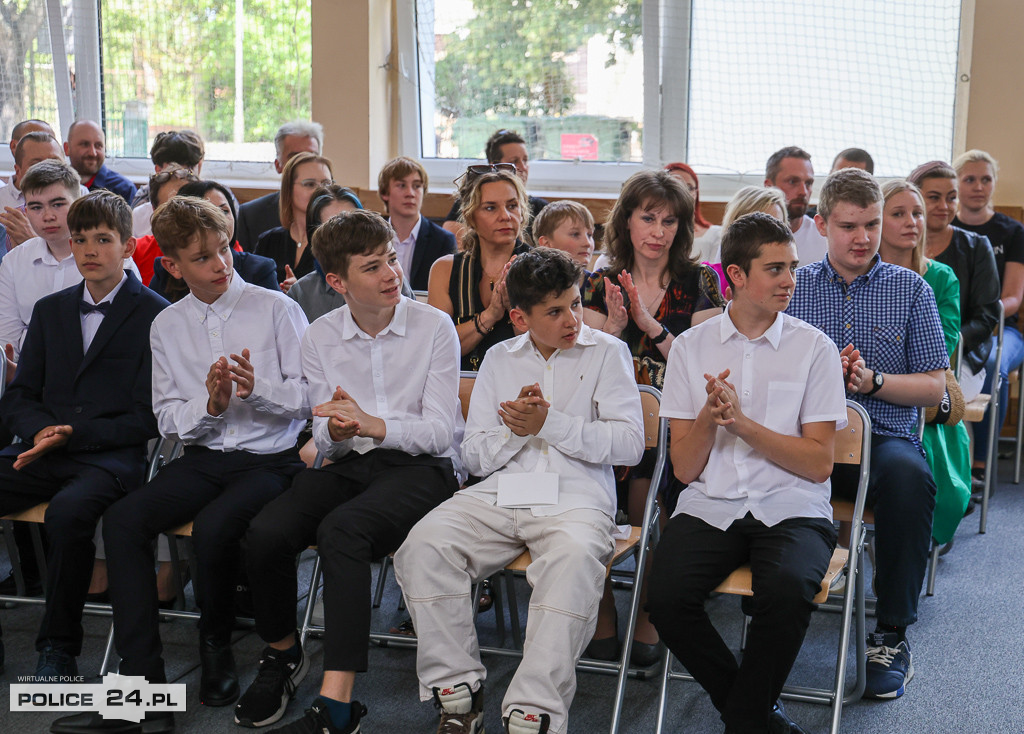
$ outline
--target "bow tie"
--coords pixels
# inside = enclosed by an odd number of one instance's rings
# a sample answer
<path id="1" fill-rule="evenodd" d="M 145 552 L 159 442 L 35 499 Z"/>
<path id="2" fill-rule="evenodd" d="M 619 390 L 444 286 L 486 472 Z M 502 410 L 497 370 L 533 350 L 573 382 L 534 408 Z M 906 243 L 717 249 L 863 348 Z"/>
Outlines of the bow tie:
<path id="1" fill-rule="evenodd" d="M 104 315 L 108 312 L 112 304 L 110 301 L 105 301 L 95 305 L 90 304 L 82 300 L 79 304 L 80 311 L 83 316 L 97 311 Z"/>

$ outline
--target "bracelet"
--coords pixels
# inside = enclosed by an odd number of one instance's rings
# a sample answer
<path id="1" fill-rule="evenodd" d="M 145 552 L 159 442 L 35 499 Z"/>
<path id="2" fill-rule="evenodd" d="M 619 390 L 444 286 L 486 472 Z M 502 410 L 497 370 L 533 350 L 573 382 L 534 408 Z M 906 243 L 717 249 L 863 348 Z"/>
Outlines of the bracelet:
<path id="1" fill-rule="evenodd" d="M 662 325 L 662 333 L 650 340 L 653 345 L 658 345 L 665 341 L 670 334 L 669 330 L 666 326 Z"/>
<path id="2" fill-rule="evenodd" d="M 482 330 L 480 323 L 479 313 L 474 315 L 473 320 L 474 326 L 476 330 L 480 336 L 484 337 L 492 331 L 494 327 L 493 325 L 488 329 L 486 331 Z"/>

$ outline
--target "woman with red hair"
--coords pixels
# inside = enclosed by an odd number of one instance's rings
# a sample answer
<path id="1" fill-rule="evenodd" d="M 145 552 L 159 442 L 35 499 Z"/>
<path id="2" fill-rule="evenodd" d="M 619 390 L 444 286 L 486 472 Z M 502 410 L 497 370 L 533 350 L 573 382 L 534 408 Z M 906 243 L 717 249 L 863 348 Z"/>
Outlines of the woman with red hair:
<path id="1" fill-rule="evenodd" d="M 722 230 L 720 226 L 711 224 L 702 215 L 700 207 L 699 188 L 699 182 L 696 174 L 691 167 L 684 163 L 678 162 L 673 162 L 665 165 L 665 170 L 680 179 L 689 191 L 694 200 L 694 239 L 691 254 L 697 257 L 700 262 L 717 263 Z"/>

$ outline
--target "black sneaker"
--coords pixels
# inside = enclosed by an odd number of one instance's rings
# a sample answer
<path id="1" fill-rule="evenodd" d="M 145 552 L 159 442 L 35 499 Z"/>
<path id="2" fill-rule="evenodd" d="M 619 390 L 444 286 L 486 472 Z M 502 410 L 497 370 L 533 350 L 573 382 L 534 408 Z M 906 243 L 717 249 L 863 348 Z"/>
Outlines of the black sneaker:
<path id="1" fill-rule="evenodd" d="M 40 652 L 35 675 L 36 682 L 55 683 L 70 683 L 69 678 L 78 676 L 76 657 L 62 649 L 48 646 Z"/>
<path id="2" fill-rule="evenodd" d="M 243 726 L 256 728 L 270 725 L 281 719 L 289 702 L 308 671 L 309 663 L 300 646 L 299 651 L 300 655 L 298 661 L 287 661 L 281 658 L 281 652 L 267 646 L 261 653 L 258 672 L 255 679 L 239 700 L 235 709 L 235 723 Z"/>
<path id="3" fill-rule="evenodd" d="M 270 733 L 277 732 L 281 734 L 358 734 L 360 730 L 359 721 L 368 714 L 366 706 L 356 701 L 351 701 L 351 717 L 348 725 L 342 729 L 334 725 L 327 710 L 327 704 L 322 698 L 317 697 L 301 718 L 284 726 L 270 731 Z"/>

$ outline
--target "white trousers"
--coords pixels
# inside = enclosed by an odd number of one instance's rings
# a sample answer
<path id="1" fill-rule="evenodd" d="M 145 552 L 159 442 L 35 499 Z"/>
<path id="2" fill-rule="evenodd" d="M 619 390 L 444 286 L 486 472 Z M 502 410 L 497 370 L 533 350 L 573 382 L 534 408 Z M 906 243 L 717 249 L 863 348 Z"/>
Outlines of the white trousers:
<path id="1" fill-rule="evenodd" d="M 613 521 L 598 510 L 576 509 L 548 517 L 536 517 L 529 511 L 495 507 L 473 497 L 457 494 L 426 515 L 413 529 L 395 556 L 395 570 L 415 626 L 418 642 L 417 665 L 421 700 L 432 700 L 432 688 L 467 683 L 476 691 L 487 676 L 481 660 L 472 609 L 471 584 L 500 570 L 528 548 L 533 559 L 525 574 L 532 589 L 521 665 L 509 685 L 501 710 L 506 717 L 512 709 L 549 714 L 551 734 L 563 734 L 567 727 L 568 711 L 576 690 L 575 666 L 595 630 L 598 606 L 603 593 L 606 567 L 615 549 Z"/>

